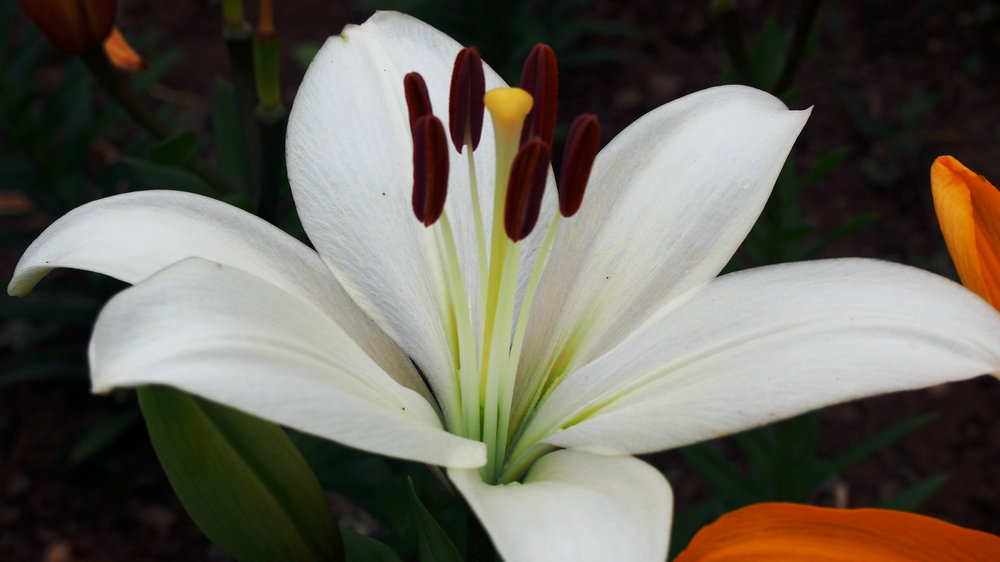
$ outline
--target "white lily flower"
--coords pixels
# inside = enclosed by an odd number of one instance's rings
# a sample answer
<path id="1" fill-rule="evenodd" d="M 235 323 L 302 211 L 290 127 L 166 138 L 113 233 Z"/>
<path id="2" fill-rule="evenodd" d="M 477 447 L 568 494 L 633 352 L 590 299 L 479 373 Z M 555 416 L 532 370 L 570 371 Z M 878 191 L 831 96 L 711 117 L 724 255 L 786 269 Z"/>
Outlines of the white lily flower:
<path id="1" fill-rule="evenodd" d="M 736 85 L 701 91 L 656 109 L 618 135 L 597 156 L 580 212 L 560 221 L 551 171 L 536 226 L 524 240 L 513 243 L 499 226 L 511 156 L 508 132 L 486 123 L 478 149 L 451 153 L 444 215 L 428 228 L 413 216 L 414 145 L 403 86 L 404 75 L 415 70 L 425 78 L 431 107 L 445 123 L 452 64 L 461 45 L 414 18 L 380 12 L 361 26 L 350 26 L 319 50 L 300 88 L 288 123 L 287 162 L 296 206 L 315 251 L 272 226 L 225 203 L 177 191 L 137 192 L 89 203 L 55 222 L 24 254 L 7 291 L 24 295 L 52 268 L 68 267 L 97 271 L 135 284 L 109 301 L 96 323 L 90 349 L 93 390 L 163 383 L 288 426 L 370 452 L 442 466 L 486 527 L 500 554 L 508 560 L 664 560 L 673 503 L 669 485 L 659 472 L 630 455 L 662 450 L 754 427 L 832 403 L 1000 371 L 1000 317 L 988 304 L 955 283 L 919 270 L 876 260 L 849 259 L 787 264 L 716 277 L 752 226 L 809 111 L 791 111 L 769 94 Z M 501 78 L 486 68 L 486 89 L 504 87 Z"/>

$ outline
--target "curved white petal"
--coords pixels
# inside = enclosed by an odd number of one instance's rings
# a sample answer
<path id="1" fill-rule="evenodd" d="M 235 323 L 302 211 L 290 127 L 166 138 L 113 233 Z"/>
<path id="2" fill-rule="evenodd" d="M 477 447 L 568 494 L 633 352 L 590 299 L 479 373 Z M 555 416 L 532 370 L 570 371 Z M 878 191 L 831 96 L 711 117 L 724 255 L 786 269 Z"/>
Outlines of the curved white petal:
<path id="1" fill-rule="evenodd" d="M 199 257 L 239 268 L 311 303 L 333 319 L 385 370 L 403 384 L 428 396 L 425 386 L 406 356 L 354 303 L 316 253 L 300 242 L 267 222 L 235 207 L 207 197 L 176 191 L 144 191 L 114 196 L 92 202 L 75 209 L 52 224 L 30 245 L 18 263 L 8 289 L 10 295 L 25 296 L 43 276 L 55 268 L 74 268 L 98 272 L 133 284 L 139 282 L 167 266 L 190 257 Z"/>
<path id="2" fill-rule="evenodd" d="M 757 426 L 826 405 L 871 395 L 916 388 L 1000 371 L 1000 315 L 984 301 L 956 283 L 915 268 L 875 260 L 841 259 L 770 266 L 723 276 L 661 311 L 634 335 L 612 351 L 569 376 L 542 407 L 529 434 L 540 435 L 557 432 L 544 440 L 554 445 L 610 453 L 641 453 L 671 448 Z"/>
<path id="3" fill-rule="evenodd" d="M 701 91 L 669 103 L 642 117 L 611 141 L 598 155 L 580 213 L 562 222 L 540 285 L 519 378 L 545 367 L 544 362 L 570 341 L 575 367 L 586 363 L 627 337 L 650 313 L 675 296 L 714 277 L 728 261 L 760 213 L 791 147 L 810 111 L 789 111 L 780 100 L 766 93 L 742 86 L 725 86 Z"/>
<path id="4" fill-rule="evenodd" d="M 159 384 L 169 385 L 285 425 L 375 453 L 446 466 L 473 467 L 485 464 L 485 445 L 444 432 L 434 409 L 423 397 L 393 381 L 335 322 L 308 303 L 240 269 L 192 257 L 168 268 L 114 297 L 99 315 L 89 349 L 94 391 L 106 391 L 114 387 Z"/>
<path id="5" fill-rule="evenodd" d="M 505 560 L 550 562 L 559 560 L 590 561 L 626 560 L 631 561 L 664 561 L 667 554 L 672 511 L 672 493 L 667 481 L 656 469 L 633 457 L 598 456 L 574 451 L 563 450 L 550 453 L 537 460 L 522 482 L 495 487 L 483 483 L 477 470 L 448 470 L 449 477 L 466 499 L 491 537 L 497 550 Z"/>
<path id="6" fill-rule="evenodd" d="M 330 38 L 315 57 L 297 93 L 288 123 L 287 154 L 289 176 L 298 211 L 311 241 L 361 307 L 415 360 L 438 392 L 449 387 L 453 370 L 444 332 L 439 299 L 443 293 L 440 262 L 432 233 L 439 225 L 424 229 L 412 212 L 412 144 L 402 79 L 407 72 L 418 71 L 426 81 L 434 112 L 448 128 L 448 94 L 454 58 L 462 45 L 417 19 L 398 13 L 380 11 L 361 26 L 348 26 L 340 36 Z M 446 212 L 452 225 L 469 297 L 478 297 L 478 270 L 466 155 L 452 151 Z M 476 159 L 477 184 L 487 233 L 491 223 L 495 161 L 493 131 L 487 115 Z M 488 66 L 485 70 L 488 90 L 505 84 Z M 538 227 L 523 246 L 534 249 L 545 228 Z M 522 270 L 522 284 L 530 270 Z M 547 200 L 550 209 L 554 199 L 551 193 Z"/>

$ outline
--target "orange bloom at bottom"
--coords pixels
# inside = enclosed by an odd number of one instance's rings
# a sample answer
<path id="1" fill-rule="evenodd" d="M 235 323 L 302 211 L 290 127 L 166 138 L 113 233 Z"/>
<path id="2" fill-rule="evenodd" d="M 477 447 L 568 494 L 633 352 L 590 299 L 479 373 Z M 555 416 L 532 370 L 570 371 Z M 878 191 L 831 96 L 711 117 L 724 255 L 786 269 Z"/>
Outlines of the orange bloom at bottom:
<path id="1" fill-rule="evenodd" d="M 910 513 L 877 509 L 860 509 L 846 510 L 785 503 L 762 503 L 743 508 L 722 516 L 717 522 L 701 529 L 684 552 L 676 558 L 674 562 L 743 562 L 780 560 L 809 562 L 858 561 L 938 562 L 984 560 L 1000 560 L 1000 537 L 950 524 L 937 519 Z"/>
<path id="2" fill-rule="evenodd" d="M 969 169 L 951 156 L 940 156 L 933 164 L 931 170 L 931 183 L 935 209 L 948 248 L 962 283 L 988 301 L 995 307 L 1000 307 L 1000 203 L 1000 192 L 985 178 Z"/>

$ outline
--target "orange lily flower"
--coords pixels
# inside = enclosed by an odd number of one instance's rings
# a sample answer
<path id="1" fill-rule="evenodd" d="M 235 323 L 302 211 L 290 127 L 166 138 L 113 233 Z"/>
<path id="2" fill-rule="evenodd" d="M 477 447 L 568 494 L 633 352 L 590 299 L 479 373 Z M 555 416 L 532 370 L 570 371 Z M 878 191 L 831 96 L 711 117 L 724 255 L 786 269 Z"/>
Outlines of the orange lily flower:
<path id="1" fill-rule="evenodd" d="M 762 503 L 743 508 L 724 515 L 716 522 L 701 529 L 684 551 L 673 562 L 712 562 L 797 561 L 822 562 L 872 560 L 904 562 L 937 562 L 1000 559 L 1000 537 L 950 524 L 940 520 L 916 514 L 882 509 L 836 509 L 784 503 Z"/>
<path id="2" fill-rule="evenodd" d="M 935 209 L 943 235 L 959 276 L 964 285 L 984 298 L 995 307 L 1000 307 L 1000 215 L 1000 192 L 987 180 L 966 167 L 952 156 L 941 156 L 934 161 L 931 170 L 931 183 Z"/>

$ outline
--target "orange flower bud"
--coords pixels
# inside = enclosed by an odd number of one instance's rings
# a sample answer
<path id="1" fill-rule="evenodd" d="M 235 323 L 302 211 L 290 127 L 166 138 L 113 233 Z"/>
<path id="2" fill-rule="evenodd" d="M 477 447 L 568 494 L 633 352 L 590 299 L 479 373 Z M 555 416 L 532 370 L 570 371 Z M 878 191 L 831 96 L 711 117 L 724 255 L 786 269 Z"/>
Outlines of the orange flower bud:
<path id="1" fill-rule="evenodd" d="M 22 9 L 51 41 L 63 51 L 75 54 L 101 47 L 111 32 L 116 12 L 116 0 L 17 0 Z"/>
<path id="2" fill-rule="evenodd" d="M 944 238 L 962 283 L 988 301 L 995 307 L 1000 306 L 1000 192 L 987 180 L 966 167 L 951 156 L 941 156 L 933 164 L 931 170 L 931 183 L 935 209 Z"/>

